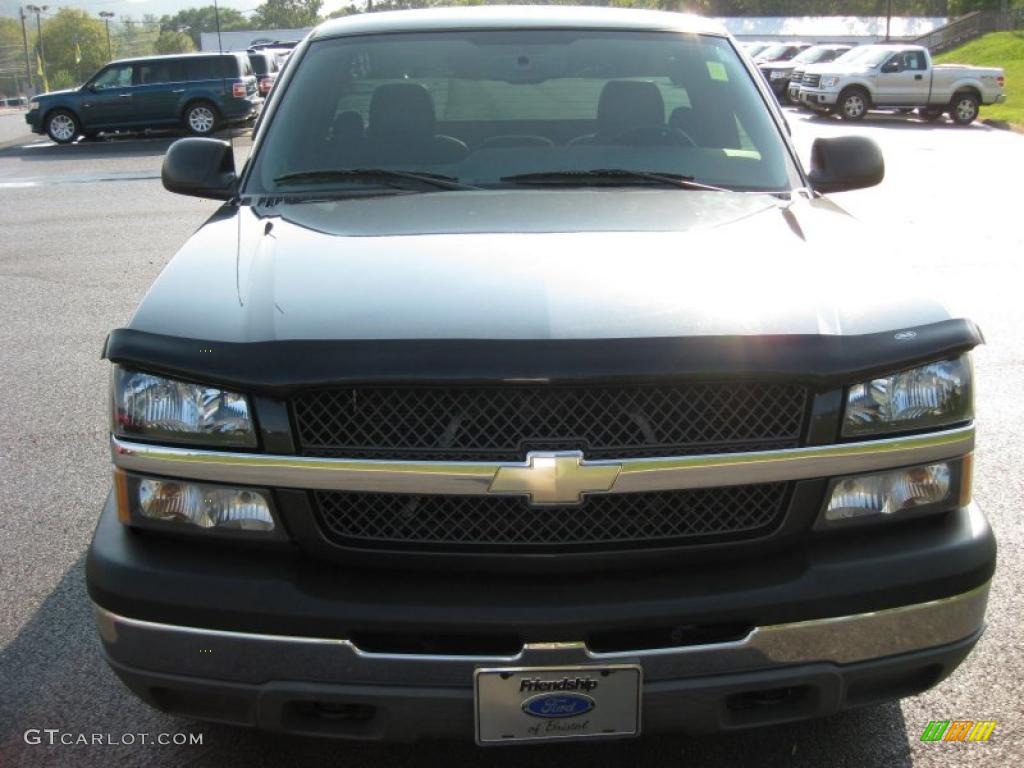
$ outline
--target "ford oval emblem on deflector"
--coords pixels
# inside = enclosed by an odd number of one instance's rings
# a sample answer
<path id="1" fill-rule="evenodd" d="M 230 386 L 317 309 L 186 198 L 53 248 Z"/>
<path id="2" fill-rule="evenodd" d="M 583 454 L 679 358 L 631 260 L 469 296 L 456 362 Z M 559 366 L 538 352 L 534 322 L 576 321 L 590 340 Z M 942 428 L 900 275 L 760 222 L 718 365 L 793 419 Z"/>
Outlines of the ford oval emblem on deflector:
<path id="1" fill-rule="evenodd" d="M 595 706 L 595 701 L 589 696 L 583 694 L 569 693 L 558 693 L 556 694 L 543 694 L 529 698 L 522 703 L 522 708 L 525 713 L 535 717 L 548 719 L 578 716 L 592 710 Z"/>

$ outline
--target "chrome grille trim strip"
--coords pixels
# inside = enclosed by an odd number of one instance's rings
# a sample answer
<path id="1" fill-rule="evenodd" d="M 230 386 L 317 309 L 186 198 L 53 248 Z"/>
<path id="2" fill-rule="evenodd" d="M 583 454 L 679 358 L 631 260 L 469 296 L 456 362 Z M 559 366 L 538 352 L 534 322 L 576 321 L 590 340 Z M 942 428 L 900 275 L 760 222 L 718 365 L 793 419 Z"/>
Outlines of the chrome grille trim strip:
<path id="1" fill-rule="evenodd" d="M 526 462 L 470 462 L 333 459 L 219 451 L 144 444 L 111 437 L 112 462 L 122 470 L 228 484 L 236 483 L 299 489 L 451 495 L 488 495 L 499 470 L 511 468 L 529 468 L 537 457 L 578 456 L 578 452 L 531 452 Z M 975 430 L 971 425 L 931 433 L 811 447 L 741 453 L 637 459 L 581 461 L 581 467 L 616 467 L 619 471 L 606 493 L 635 493 L 649 491 L 677 490 L 788 481 L 869 472 L 960 457 L 973 450 Z"/>

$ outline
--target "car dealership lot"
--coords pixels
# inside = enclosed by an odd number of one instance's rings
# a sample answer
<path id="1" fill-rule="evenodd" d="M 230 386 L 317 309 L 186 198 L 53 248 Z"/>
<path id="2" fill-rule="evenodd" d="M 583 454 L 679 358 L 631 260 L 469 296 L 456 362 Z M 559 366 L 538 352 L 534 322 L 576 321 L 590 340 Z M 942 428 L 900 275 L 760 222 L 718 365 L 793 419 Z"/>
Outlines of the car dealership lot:
<path id="1" fill-rule="evenodd" d="M 110 480 L 105 441 L 107 364 L 98 357 L 107 330 L 123 323 L 160 268 L 192 231 L 214 210 L 216 203 L 166 194 L 158 183 L 160 159 L 171 139 L 157 138 L 57 147 L 36 137 L 0 152 L 0 217 L 5 245 L 0 252 L 0 312 L 6 364 L 0 370 L 4 406 L 0 420 L 0 497 L 4 523 L 0 539 L 0 636 L 4 642 L 0 661 L 0 766 L 105 764 L 284 765 L 538 765 L 570 760 L 597 766 L 752 765 L 1007 765 L 1024 757 L 1019 689 L 1024 680 L 1024 652 L 1019 641 L 1024 548 L 1017 518 L 1024 495 L 1024 449 L 1018 436 L 1024 431 L 1024 306 L 1019 298 L 1024 276 L 1019 180 L 1024 163 L 1024 138 L 977 125 L 964 129 L 875 116 L 856 127 L 787 110 L 804 161 L 815 136 L 863 133 L 881 142 L 888 164 L 887 182 L 877 188 L 838 196 L 839 202 L 869 223 L 861 247 L 890 251 L 893 261 L 913 264 L 916 279 L 940 285 L 985 332 L 988 344 L 977 352 L 979 445 L 975 489 L 999 536 L 1000 560 L 989 610 L 989 631 L 963 667 L 935 690 L 903 703 L 843 715 L 819 722 L 747 732 L 733 737 L 694 737 L 480 752 L 470 745 L 377 746 L 298 740 L 179 720 L 156 713 L 127 693 L 101 660 L 84 590 L 82 564 L 91 529 Z M 203 746 L 120 745 L 58 746 L 25 744 L 26 729 L 58 729 L 67 734 L 103 734 L 103 741 L 126 741 L 125 734 L 202 733 Z M 929 720 L 997 720 L 988 744 L 922 744 L 918 739 Z M 891 276 L 865 272 L 851 262 L 848 277 L 869 292 Z M 243 157 L 249 142 L 243 135 L 236 150 Z"/>

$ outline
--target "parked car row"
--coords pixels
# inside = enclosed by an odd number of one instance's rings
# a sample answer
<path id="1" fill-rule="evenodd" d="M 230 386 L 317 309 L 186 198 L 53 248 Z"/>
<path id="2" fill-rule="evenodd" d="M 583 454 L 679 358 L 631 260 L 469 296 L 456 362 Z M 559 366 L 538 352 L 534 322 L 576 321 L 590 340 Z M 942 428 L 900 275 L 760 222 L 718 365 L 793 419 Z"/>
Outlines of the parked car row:
<path id="1" fill-rule="evenodd" d="M 111 62 L 79 88 L 39 95 L 32 100 L 25 118 L 34 133 L 46 134 L 56 143 L 70 143 L 80 136 L 91 139 L 103 132 L 174 128 L 179 126 L 196 135 L 209 135 L 225 125 L 255 118 L 291 54 L 294 44 L 278 42 L 254 45 L 245 53 L 207 53 L 149 57 Z M 974 122 L 981 105 L 1005 101 L 1003 69 L 947 65 L 933 66 L 927 48 L 911 45 L 867 45 L 791 43 L 748 43 L 741 45 L 757 66 L 774 94 L 781 100 L 851 120 L 861 120 L 868 111 L 879 108 L 915 111 L 927 120 L 937 120 L 947 113 L 958 125 Z"/>
<path id="2" fill-rule="evenodd" d="M 775 60 L 759 62 L 758 67 L 776 96 L 782 99 L 787 97 L 789 86 L 797 72 L 802 76 L 803 68 L 812 64 L 830 62 L 853 50 L 853 46 L 846 44 L 822 44 L 807 47 L 789 59 Z"/>
<path id="3" fill-rule="evenodd" d="M 81 87 L 38 95 L 31 102 L 25 118 L 33 133 L 45 134 L 56 143 L 70 143 L 80 136 L 92 139 L 100 133 L 181 127 L 196 135 L 210 135 L 223 126 L 252 120 L 258 115 L 264 101 L 248 54 L 240 53 L 197 53 L 149 57 L 111 62 L 102 68 Z"/>
<path id="4" fill-rule="evenodd" d="M 929 121 L 939 120 L 946 113 L 957 124 L 968 125 L 978 117 L 980 106 L 1005 101 L 1003 69 L 950 64 L 933 65 L 929 51 L 921 46 L 905 44 L 877 44 L 867 45 L 782 43 L 778 44 L 748 43 L 741 45 L 758 67 L 772 91 L 779 99 L 823 113 L 836 114 L 845 120 L 859 121 L 870 111 L 878 109 L 915 113 Z"/>
<path id="5" fill-rule="evenodd" d="M 837 114 L 845 120 L 859 121 L 871 110 L 881 109 L 915 113 L 929 121 L 939 120 L 945 113 L 958 125 L 968 125 L 978 117 L 980 106 L 1004 102 L 1005 75 L 1002 68 L 980 67 L 952 64 L 934 65 L 928 50 L 921 45 L 866 45 L 828 64 L 813 64 L 804 69 L 798 87 L 794 82 L 788 89 L 789 96 L 804 106 L 820 112 Z"/>

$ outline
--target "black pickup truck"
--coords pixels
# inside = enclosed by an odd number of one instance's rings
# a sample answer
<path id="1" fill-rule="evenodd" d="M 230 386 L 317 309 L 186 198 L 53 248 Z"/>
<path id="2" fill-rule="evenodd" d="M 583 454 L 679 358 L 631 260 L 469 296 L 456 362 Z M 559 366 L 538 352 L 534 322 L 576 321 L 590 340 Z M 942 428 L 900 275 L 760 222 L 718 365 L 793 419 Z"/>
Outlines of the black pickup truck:
<path id="1" fill-rule="evenodd" d="M 323 24 L 298 45 L 257 126 L 251 158 L 237 171 L 229 144 L 210 138 L 182 138 L 166 153 L 162 182 L 171 191 L 225 201 L 164 269 L 126 327 L 110 333 L 113 483 L 90 550 L 86 575 L 106 658 L 131 690 L 162 711 L 284 732 L 365 739 L 474 738 L 481 744 L 742 728 L 808 718 L 916 693 L 940 682 L 966 657 L 982 632 L 996 543 L 970 492 L 974 438 L 970 350 L 983 340 L 975 325 L 871 267 L 871 254 L 841 248 L 865 239 L 857 223 L 821 193 L 872 186 L 885 175 L 877 145 L 858 137 L 818 139 L 805 173 L 768 85 L 722 29 L 694 17 L 618 9 L 453 9 L 359 15 Z"/>

